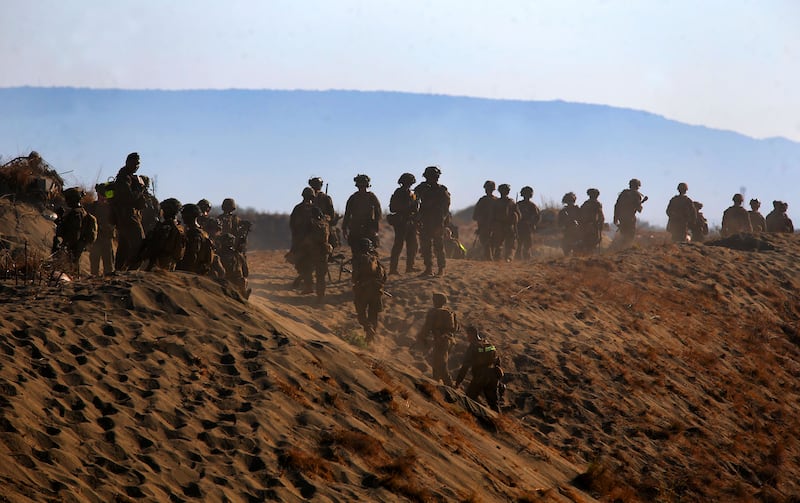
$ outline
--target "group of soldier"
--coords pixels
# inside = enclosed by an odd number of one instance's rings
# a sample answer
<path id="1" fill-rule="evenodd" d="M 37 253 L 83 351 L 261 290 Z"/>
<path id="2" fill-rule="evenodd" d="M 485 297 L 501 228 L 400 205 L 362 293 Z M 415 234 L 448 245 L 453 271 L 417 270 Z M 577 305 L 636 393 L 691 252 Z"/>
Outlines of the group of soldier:
<path id="1" fill-rule="evenodd" d="M 52 251 L 57 257 L 63 257 L 70 273 L 80 275 L 80 259 L 85 250 L 89 250 L 90 267 L 92 276 L 99 276 L 102 261 L 104 275 L 110 275 L 117 271 L 144 269 L 180 270 L 227 280 L 246 298 L 251 294 L 247 284 L 248 268 L 245 253 L 250 224 L 235 215 L 236 205 L 233 199 L 225 199 L 222 204 L 222 214 L 215 218 L 210 217 L 211 204 L 203 198 L 196 204 L 181 204 L 176 198 L 169 198 L 158 203 L 149 192 L 145 177 L 136 174 L 140 165 L 140 155 L 134 152 L 127 156 L 125 164 L 111 182 L 95 185 L 97 199 L 82 207 L 86 194 L 79 187 L 72 187 L 64 191 L 65 208 L 58 215 Z M 149 219 L 145 210 L 155 207 L 159 218 Z"/>

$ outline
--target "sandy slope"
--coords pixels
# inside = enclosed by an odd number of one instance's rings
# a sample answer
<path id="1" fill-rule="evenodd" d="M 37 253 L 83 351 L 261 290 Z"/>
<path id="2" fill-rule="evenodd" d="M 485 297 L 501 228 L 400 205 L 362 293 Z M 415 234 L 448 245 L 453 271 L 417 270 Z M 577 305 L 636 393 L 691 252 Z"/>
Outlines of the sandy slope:
<path id="1" fill-rule="evenodd" d="M 378 342 L 365 348 L 354 314 L 346 273 L 331 285 L 324 305 L 289 288 L 294 272 L 278 252 L 250 252 L 252 298 L 245 304 L 229 289 L 207 279 L 181 274 L 124 273 L 104 282 L 81 281 L 59 287 L 2 285 L 0 300 L 0 495 L 11 501 L 209 500 L 422 501 L 590 501 L 592 496 L 619 501 L 793 501 L 800 496 L 798 428 L 798 259 L 800 243 L 796 237 L 769 236 L 728 246 L 774 248 L 755 251 L 700 245 L 660 245 L 584 258 L 543 257 L 526 263 L 449 262 L 446 278 L 392 277 Z M 510 379 L 504 414 L 499 417 L 464 399 L 462 392 L 433 384 L 425 356 L 409 348 L 435 290 L 445 292 L 463 321 L 479 323 L 500 349 Z M 453 351 L 452 370 L 456 370 L 464 342 Z"/>

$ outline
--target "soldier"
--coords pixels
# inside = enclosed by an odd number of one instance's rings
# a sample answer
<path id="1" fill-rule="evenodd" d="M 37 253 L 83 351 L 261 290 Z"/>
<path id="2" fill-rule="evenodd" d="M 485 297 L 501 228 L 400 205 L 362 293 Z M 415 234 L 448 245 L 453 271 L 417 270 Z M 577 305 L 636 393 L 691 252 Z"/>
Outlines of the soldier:
<path id="1" fill-rule="evenodd" d="M 695 209 L 691 199 L 687 196 L 688 186 L 685 182 L 680 182 L 677 187 L 679 194 L 672 197 L 668 204 L 666 211 L 668 218 L 667 229 L 670 233 L 673 242 L 687 242 L 688 231 L 692 226 L 696 225 L 697 218 Z"/>
<path id="2" fill-rule="evenodd" d="M 406 264 L 405 273 L 415 272 L 414 264 L 418 249 L 417 228 L 417 221 L 419 205 L 416 195 L 410 188 L 417 181 L 412 173 L 403 173 L 398 180 L 399 187 L 395 190 L 390 199 L 389 209 L 391 213 L 387 216 L 387 221 L 394 227 L 394 242 L 391 250 L 389 274 L 399 274 L 398 269 L 400 254 L 405 243 L 406 251 Z"/>
<path id="3" fill-rule="evenodd" d="M 247 262 L 243 254 L 236 249 L 236 237 L 229 233 L 224 233 L 219 236 L 217 241 L 218 247 L 218 254 L 225 271 L 225 279 L 235 286 L 241 295 L 246 299 L 248 299 L 252 291 L 248 286 L 247 278 L 249 274 Z"/>
<path id="4" fill-rule="evenodd" d="M 494 181 L 488 180 L 483 184 L 485 195 L 478 200 L 474 208 L 472 219 L 477 222 L 477 228 L 476 233 L 481 247 L 483 251 L 482 258 L 485 260 L 492 260 L 491 233 L 491 210 L 493 201 L 497 199 L 493 194 L 496 186 Z"/>
<path id="5" fill-rule="evenodd" d="M 212 266 L 217 258 L 214 249 L 212 241 L 208 235 L 200 226 L 197 219 L 201 214 L 199 207 L 194 204 L 186 204 L 181 209 L 181 214 L 186 240 L 186 244 L 184 256 L 176 265 L 176 270 L 192 272 L 201 275 L 209 275 L 212 271 Z"/>
<path id="6" fill-rule="evenodd" d="M 697 201 L 693 201 L 693 206 L 696 214 L 695 223 L 690 228 L 692 241 L 703 242 L 708 234 L 709 232 L 708 224 L 707 220 L 702 212 L 703 204 Z"/>
<path id="7" fill-rule="evenodd" d="M 508 184 L 502 184 L 498 186 L 499 198 L 493 201 L 491 208 L 491 222 L 490 227 L 492 255 L 494 260 L 499 260 L 503 259 L 510 262 L 514 256 L 514 252 L 516 247 L 516 233 L 517 227 L 520 217 L 515 201 L 509 197 L 510 187 Z"/>
<path id="8" fill-rule="evenodd" d="M 420 202 L 420 230 L 421 250 L 425 267 L 422 276 L 433 276 L 433 257 L 435 253 L 438 268 L 437 275 L 442 277 L 445 273 L 446 259 L 444 248 L 444 229 L 447 225 L 450 214 L 450 195 L 446 187 L 438 183 L 442 171 L 437 166 L 429 166 L 424 169 L 423 177 L 425 181 L 417 185 L 415 192 Z"/>
<path id="9" fill-rule="evenodd" d="M 100 263 L 102 260 L 104 276 L 112 275 L 114 271 L 114 261 L 113 242 L 115 231 L 113 220 L 112 208 L 106 196 L 106 189 L 105 184 L 96 184 L 95 191 L 97 195 L 97 200 L 92 202 L 87 205 L 87 211 L 95 217 L 98 227 L 97 238 L 90 248 L 89 259 L 90 257 L 90 271 L 93 276 L 99 275 L 100 271 Z"/>
<path id="10" fill-rule="evenodd" d="M 304 286 L 303 293 L 316 292 L 318 302 L 322 302 L 326 288 L 326 277 L 328 270 L 328 257 L 333 250 L 329 242 L 329 229 L 328 218 L 317 206 L 312 206 L 309 220 L 305 223 L 306 229 L 304 233 L 304 238 L 299 247 L 298 268 Z M 312 277 L 316 279 L 315 290 L 312 290 Z"/>
<path id="11" fill-rule="evenodd" d="M 495 346 L 482 337 L 476 326 L 467 326 L 465 331 L 470 344 L 464 356 L 463 361 L 455 382 L 456 387 L 460 386 L 469 370 L 471 370 L 472 378 L 465 394 L 471 399 L 477 401 L 479 395 L 483 393 L 489 407 L 496 412 L 500 413 L 499 400 L 499 391 L 504 373 L 499 364 L 499 360 Z"/>
<path id="12" fill-rule="evenodd" d="M 219 231 L 217 219 L 211 217 L 210 212 L 212 208 L 211 204 L 207 199 L 203 198 L 196 203 L 201 213 L 197 219 L 198 223 L 203 230 L 211 236 L 215 236 Z"/>
<path id="13" fill-rule="evenodd" d="M 428 311 L 423 325 L 417 335 L 415 346 L 431 351 L 431 362 L 434 380 L 441 380 L 446 386 L 452 386 L 452 381 L 448 367 L 449 352 L 454 344 L 454 335 L 460 327 L 455 313 L 443 306 L 447 303 L 447 296 L 441 293 L 434 293 L 432 297 L 434 307 Z"/>
<path id="14" fill-rule="evenodd" d="M 580 210 L 580 224 L 581 240 L 583 251 L 588 254 L 594 253 L 600 245 L 602 237 L 602 233 L 604 225 L 604 215 L 602 205 L 598 200 L 599 194 L 599 190 L 595 188 L 591 188 L 587 190 L 588 199 L 582 204 Z"/>
<path id="15" fill-rule="evenodd" d="M 144 189 L 143 194 L 143 206 L 141 212 L 142 226 L 145 236 L 150 233 L 159 222 L 160 214 L 160 209 L 159 202 L 155 196 L 151 192 L 151 179 L 147 176 L 142 175 L 141 178 Z"/>
<path id="16" fill-rule="evenodd" d="M 521 259 L 529 259 L 531 256 L 532 242 L 532 236 L 540 220 L 540 210 L 531 200 L 535 191 L 529 186 L 525 186 L 520 191 L 523 200 L 516 203 L 520 219 L 517 226 L 518 244 L 518 248 L 516 258 Z"/>
<path id="17" fill-rule="evenodd" d="M 303 273 L 304 248 L 309 239 L 307 235 L 310 230 L 310 224 L 312 217 L 312 210 L 314 206 L 314 193 L 313 189 L 309 187 L 305 187 L 301 193 L 302 201 L 296 205 L 291 212 L 289 224 L 291 233 L 291 246 L 289 251 L 286 255 L 286 260 L 293 264 L 298 274 L 294 281 L 292 286 L 295 288 L 299 287 L 304 280 Z M 310 284 L 306 284 L 303 293 L 312 293 Z"/>
<path id="18" fill-rule="evenodd" d="M 742 206 L 743 202 L 743 195 L 736 193 L 732 199 L 734 204 L 724 211 L 722 219 L 721 236 L 724 237 L 743 232 L 750 233 L 753 231 L 750 221 L 750 217 L 746 209 Z"/>
<path id="19" fill-rule="evenodd" d="M 217 218 L 220 227 L 218 231 L 218 235 L 225 234 L 232 234 L 235 238 L 235 250 L 243 255 L 246 253 L 246 242 L 250 227 L 250 222 L 241 220 L 239 216 L 233 213 L 237 208 L 235 200 L 231 198 L 225 198 L 222 203 L 221 208 L 224 213 Z"/>
<path id="20" fill-rule="evenodd" d="M 354 302 L 358 320 L 365 332 L 365 341 L 369 343 L 373 342 L 375 337 L 378 323 L 378 313 L 383 310 L 383 289 L 387 277 L 385 269 L 379 261 L 372 241 L 368 238 L 361 238 L 356 244 L 356 249 L 352 262 L 352 274 Z"/>
<path id="21" fill-rule="evenodd" d="M 112 200 L 112 206 L 118 241 L 115 268 L 118 272 L 138 267 L 135 261 L 138 256 L 145 234 L 142 226 L 141 211 L 145 203 L 145 189 L 141 178 L 136 173 L 140 165 L 140 158 L 138 153 L 134 152 L 128 155 L 124 166 L 119 170 L 114 183 L 114 196 Z"/>
<path id="22" fill-rule="evenodd" d="M 614 207 L 614 223 L 618 228 L 621 237 L 620 246 L 627 246 L 632 244 L 635 238 L 636 226 L 636 214 L 641 212 L 643 208 L 643 203 L 649 199 L 638 191 L 642 183 L 637 179 L 631 179 L 629 182 L 629 188 L 622 191 L 619 195 Z"/>
<path id="23" fill-rule="evenodd" d="M 751 225 L 753 232 L 765 232 L 767 227 L 765 218 L 759 211 L 761 204 L 758 199 L 751 199 L 749 202 L 751 209 L 748 213 Z"/>
<path id="24" fill-rule="evenodd" d="M 141 252 L 140 261 L 147 261 L 145 270 L 150 271 L 155 267 L 167 271 L 174 271 L 178 262 L 183 258 L 186 247 L 186 237 L 184 231 L 178 223 L 177 217 L 183 207 L 180 201 L 174 198 L 168 198 L 160 203 L 161 221 L 146 237 Z"/>
<path id="25" fill-rule="evenodd" d="M 576 204 L 577 196 L 572 192 L 568 192 L 562 198 L 563 208 L 559 211 L 557 220 L 558 226 L 562 231 L 563 235 L 562 240 L 562 249 L 565 257 L 575 253 L 579 250 L 581 239 L 580 226 L 581 210 Z"/>
<path id="26" fill-rule="evenodd" d="M 66 254 L 69 272 L 80 276 L 80 259 L 84 251 L 97 239 L 97 220 L 81 206 L 81 199 L 86 195 L 79 187 L 73 187 L 64 191 L 64 196 L 68 209 L 58 219 L 56 223 L 56 231 L 53 241 L 53 254 L 60 252 Z"/>
<path id="27" fill-rule="evenodd" d="M 373 192 L 366 190 L 371 186 L 369 175 L 360 174 L 353 178 L 358 190 L 350 196 L 347 202 L 342 225 L 343 236 L 351 248 L 351 252 L 354 254 L 361 238 L 367 238 L 371 240 L 375 249 L 379 247 L 378 228 L 381 217 L 381 206 L 377 197 Z"/>
<path id="28" fill-rule="evenodd" d="M 794 233 L 793 223 L 786 213 L 789 204 L 781 201 L 773 201 L 773 210 L 765 217 L 767 232 L 780 233 Z"/>
<path id="29" fill-rule="evenodd" d="M 314 205 L 318 207 L 328 218 L 329 228 L 329 243 L 334 250 L 341 245 L 341 239 L 340 232 L 337 226 L 341 216 L 335 211 L 332 199 L 326 192 L 322 190 L 324 181 L 319 177 L 313 177 L 308 180 L 308 184 L 314 191 Z"/>

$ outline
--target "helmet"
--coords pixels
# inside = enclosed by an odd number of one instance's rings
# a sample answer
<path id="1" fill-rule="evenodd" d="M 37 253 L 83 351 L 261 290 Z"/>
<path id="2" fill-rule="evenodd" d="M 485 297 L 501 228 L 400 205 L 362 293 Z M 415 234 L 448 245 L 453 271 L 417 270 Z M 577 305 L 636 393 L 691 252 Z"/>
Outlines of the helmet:
<path id="1" fill-rule="evenodd" d="M 505 195 L 509 194 L 510 190 L 510 185 L 508 184 L 500 184 L 498 187 L 498 192 L 500 192 L 500 194 Z"/>
<path id="2" fill-rule="evenodd" d="M 183 205 L 181 209 L 181 213 L 184 223 L 190 220 L 194 220 L 202 214 L 198 205 L 189 203 L 190 204 Z"/>
<path id="3" fill-rule="evenodd" d="M 743 202 L 744 199 L 742 194 L 736 193 L 738 194 L 734 194 L 732 198 L 733 202 L 738 204 Z"/>
<path id="4" fill-rule="evenodd" d="M 684 182 L 682 182 L 678 184 L 677 188 L 678 192 L 682 193 L 686 193 L 684 192 L 688 191 L 688 185 Z"/>
<path id="5" fill-rule="evenodd" d="M 369 187 L 370 185 L 370 177 L 364 174 L 358 174 L 354 179 L 354 180 L 356 187 Z"/>
<path id="6" fill-rule="evenodd" d="M 703 208 L 703 203 L 702 203 L 698 201 L 693 201 L 693 205 L 697 211 Z"/>
<path id="7" fill-rule="evenodd" d="M 778 209 L 780 209 L 782 205 L 782 202 L 778 200 L 774 200 L 772 204 L 773 204 L 773 208 Z"/>
<path id="8" fill-rule="evenodd" d="M 759 208 L 761 204 L 759 200 L 754 198 L 749 201 L 749 205 L 754 209 Z"/>
<path id="9" fill-rule="evenodd" d="M 138 164 L 140 160 L 140 156 L 137 152 L 133 152 L 129 154 L 128 154 L 126 158 L 126 166 Z"/>
<path id="10" fill-rule="evenodd" d="M 358 241 L 358 249 L 363 253 L 370 252 L 374 250 L 374 245 L 371 239 L 367 238 L 360 238 Z"/>
<path id="11" fill-rule="evenodd" d="M 594 188 L 588 188 L 586 194 L 591 198 L 596 198 L 598 197 L 600 193 L 598 189 Z"/>
<path id="12" fill-rule="evenodd" d="M 435 306 L 442 306 L 446 304 L 448 299 L 446 295 L 442 293 L 433 293 L 432 298 L 433 302 Z"/>
<path id="13" fill-rule="evenodd" d="M 206 199 L 202 199 L 197 202 L 197 205 L 202 212 L 205 212 L 210 211 L 211 207 L 211 203 Z"/>
<path id="14" fill-rule="evenodd" d="M 491 188 L 491 190 L 495 190 L 496 186 L 495 182 L 491 180 L 487 180 L 484 184 L 482 188 L 487 189 Z"/>
<path id="15" fill-rule="evenodd" d="M 564 204 L 575 203 L 577 199 L 577 196 L 572 192 L 567 192 L 562 198 L 562 203 Z"/>
<path id="16" fill-rule="evenodd" d="M 441 174 L 441 170 L 436 166 L 430 166 L 426 167 L 423 173 L 423 177 L 427 179 L 430 178 L 438 178 Z"/>
<path id="17" fill-rule="evenodd" d="M 233 247 L 235 243 L 235 236 L 229 233 L 219 234 L 216 239 L 216 243 L 222 248 L 228 249 Z"/>
<path id="18" fill-rule="evenodd" d="M 301 196 L 305 202 L 305 200 L 313 200 L 315 196 L 314 190 L 310 187 L 305 187 L 302 191 Z"/>
<path id="19" fill-rule="evenodd" d="M 410 185 L 415 183 L 416 179 L 414 175 L 410 173 L 403 173 L 398 180 L 397 184 L 404 185 Z"/>
<path id="20" fill-rule="evenodd" d="M 237 207 L 235 202 L 234 199 L 230 198 L 225 198 L 222 203 L 221 208 L 224 212 L 230 212 L 235 211 Z"/>
<path id="21" fill-rule="evenodd" d="M 634 178 L 629 181 L 629 188 L 635 190 L 642 186 L 640 180 Z"/>
<path id="22" fill-rule="evenodd" d="M 73 187 L 65 190 L 63 193 L 64 198 L 69 207 L 77 207 L 80 203 L 80 201 L 85 195 L 84 191 L 79 187 Z"/>
<path id="23" fill-rule="evenodd" d="M 532 197 L 534 193 L 534 192 L 533 188 L 529 186 L 525 186 L 520 190 L 520 194 L 524 197 Z"/>
<path id="24" fill-rule="evenodd" d="M 323 184 L 323 180 L 319 177 L 313 177 L 308 180 L 308 185 L 316 190 L 320 190 L 322 188 Z"/>
<path id="25" fill-rule="evenodd" d="M 177 215 L 181 210 L 182 206 L 179 200 L 175 198 L 168 198 L 160 203 L 160 207 L 165 217 L 169 217 L 171 218 Z"/>

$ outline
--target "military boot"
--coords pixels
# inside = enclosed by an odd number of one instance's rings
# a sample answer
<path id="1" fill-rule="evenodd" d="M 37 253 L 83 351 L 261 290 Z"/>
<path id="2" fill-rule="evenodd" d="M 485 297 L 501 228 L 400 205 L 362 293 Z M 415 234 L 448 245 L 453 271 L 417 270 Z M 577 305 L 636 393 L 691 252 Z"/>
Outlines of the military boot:
<path id="1" fill-rule="evenodd" d="M 444 266 L 440 266 L 437 271 L 436 277 L 437 276 L 441 277 L 445 275 L 445 268 Z"/>
<path id="2" fill-rule="evenodd" d="M 434 275 L 433 271 L 432 266 L 426 266 L 426 267 L 422 274 L 419 275 L 423 277 L 429 276 L 433 276 Z"/>

